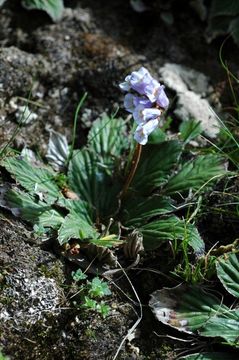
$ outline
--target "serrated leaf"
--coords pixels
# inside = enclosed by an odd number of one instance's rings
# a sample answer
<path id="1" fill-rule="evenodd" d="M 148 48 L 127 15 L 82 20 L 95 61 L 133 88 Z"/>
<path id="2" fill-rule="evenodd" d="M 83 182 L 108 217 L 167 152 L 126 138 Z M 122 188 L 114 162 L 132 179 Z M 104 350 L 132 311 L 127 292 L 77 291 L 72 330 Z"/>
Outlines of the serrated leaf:
<path id="1" fill-rule="evenodd" d="M 124 203 L 123 222 L 125 226 L 132 226 L 136 227 L 141 225 L 149 220 L 153 217 L 160 215 L 166 214 L 172 211 L 173 207 L 169 198 L 160 196 L 155 194 L 153 196 L 145 198 L 139 197 L 135 198 L 127 198 Z"/>
<path id="2" fill-rule="evenodd" d="M 174 167 L 177 163 L 182 151 L 182 145 L 177 141 L 167 141 L 157 145 L 153 145 L 145 147 L 143 149 L 142 155 L 140 160 L 139 165 L 132 183 L 132 186 L 135 190 L 144 194 L 146 193 L 150 193 L 154 188 L 158 187 L 167 182 L 171 172 L 173 171 Z"/>
<path id="3" fill-rule="evenodd" d="M 189 120 L 187 121 L 183 121 L 180 126 L 179 128 L 181 137 L 185 144 L 189 142 L 193 139 L 195 138 L 202 133 L 202 130 L 201 123 L 194 120 Z"/>
<path id="4" fill-rule="evenodd" d="M 72 159 L 69 165 L 68 176 L 70 188 L 78 194 L 81 199 L 87 202 L 95 209 L 95 213 L 100 214 L 100 216 L 114 212 L 118 205 L 117 195 L 121 189 L 116 179 L 113 178 L 113 174 L 109 175 L 107 170 L 109 169 L 103 164 L 99 162 L 95 154 L 91 151 L 87 149 L 83 149 L 82 151 L 74 151 Z"/>
<path id="5" fill-rule="evenodd" d="M 86 218 L 81 214 L 77 212 L 72 211 L 72 212 L 68 214 L 65 218 L 63 223 L 58 231 L 58 240 L 60 244 L 61 245 L 67 242 L 72 238 L 82 240 L 99 237 L 99 235 L 94 227 L 92 223 L 87 222 Z"/>
<path id="6" fill-rule="evenodd" d="M 59 170 L 64 169 L 69 153 L 69 149 L 67 141 L 66 136 L 63 135 L 51 129 L 50 133 L 50 137 L 48 145 L 48 149 L 47 152 L 46 157 L 49 163 L 57 170 Z"/>
<path id="7" fill-rule="evenodd" d="M 46 12 L 52 19 L 53 21 L 57 21 L 61 19 L 63 13 L 64 7 L 64 5 L 63 0 L 22 0 L 22 6 L 29 10 L 35 9 L 38 10 L 42 10 Z"/>
<path id="8" fill-rule="evenodd" d="M 41 201 L 36 202 L 34 198 L 28 194 L 25 193 L 19 190 L 18 191 L 12 190 L 8 190 L 4 196 L 4 207 L 10 210 L 14 215 L 19 217 L 32 223 L 40 225 L 44 227 L 58 228 L 61 224 L 65 218 L 61 214 L 50 206 L 45 203 Z"/>
<path id="9" fill-rule="evenodd" d="M 238 357 L 235 355 L 231 353 L 216 352 L 213 352 L 209 353 L 197 353 L 181 357 L 178 360 L 218 360 L 238 360 Z"/>
<path id="10" fill-rule="evenodd" d="M 153 293 L 149 304 L 157 319 L 162 322 L 180 331 L 192 334 L 197 333 L 203 336 L 214 337 L 221 337 L 229 343 L 236 343 L 238 340 L 238 332 L 239 310 L 231 309 L 222 303 L 222 301 L 213 295 L 207 293 L 197 286 L 192 286 L 180 285 L 172 289 L 164 288 Z"/>
<path id="11" fill-rule="evenodd" d="M 239 255 L 234 253 L 231 253 L 218 257 L 216 265 L 217 275 L 223 285 L 227 290 L 228 292 L 238 298 L 239 298 Z"/>
<path id="12" fill-rule="evenodd" d="M 214 180 L 219 178 L 221 176 L 225 175 L 226 171 L 222 163 L 222 159 L 217 156 L 211 155 L 207 155 L 203 156 L 198 156 L 195 160 L 185 163 L 177 174 L 171 177 L 167 183 L 164 188 L 164 194 L 170 195 L 191 190 L 196 191 L 206 187 Z"/>
<path id="13" fill-rule="evenodd" d="M 54 180 L 55 174 L 54 172 L 44 168 L 34 167 L 31 164 L 20 157 L 7 157 L 1 162 L 1 166 L 5 167 L 15 180 L 32 195 L 37 194 L 41 197 L 49 204 L 51 204 L 57 200 L 62 195 L 57 185 Z"/>
<path id="14" fill-rule="evenodd" d="M 64 198 L 62 198 L 58 200 L 56 204 L 57 205 L 64 208 L 70 210 L 68 211 L 72 213 L 74 212 L 80 215 L 82 218 L 83 219 L 90 224 L 92 224 L 92 221 L 94 212 L 91 206 L 86 202 L 80 199 L 81 200 L 72 200 Z"/>
<path id="15" fill-rule="evenodd" d="M 114 168 L 115 160 L 121 156 L 123 150 L 125 150 L 128 146 L 128 138 L 126 130 L 126 125 L 124 120 L 120 118 L 117 119 L 108 117 L 106 114 L 103 114 L 102 118 L 98 119 L 94 122 L 90 131 L 88 135 L 88 147 L 93 150 L 94 153 L 97 154 L 99 161 L 111 170 L 113 165 Z"/>
<path id="16" fill-rule="evenodd" d="M 184 220 L 180 220 L 177 216 L 172 216 L 167 218 L 154 221 L 144 225 L 139 228 L 139 230 L 143 235 L 143 241 L 145 249 L 154 249 L 158 247 L 165 241 L 179 241 L 177 240 L 185 241 L 191 246 L 197 255 L 203 254 L 204 248 L 204 243 L 197 230 L 195 226 L 191 224 L 186 224 Z"/>

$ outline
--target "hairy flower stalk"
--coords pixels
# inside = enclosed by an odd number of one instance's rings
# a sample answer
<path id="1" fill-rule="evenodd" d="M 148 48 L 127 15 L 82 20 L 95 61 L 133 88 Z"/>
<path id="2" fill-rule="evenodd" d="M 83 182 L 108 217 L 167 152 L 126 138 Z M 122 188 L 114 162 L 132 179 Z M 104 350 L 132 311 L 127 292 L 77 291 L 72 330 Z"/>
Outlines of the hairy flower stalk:
<path id="1" fill-rule="evenodd" d="M 142 145 L 147 144 L 149 135 L 159 126 L 160 118 L 164 110 L 168 107 L 169 101 L 165 93 L 164 88 L 157 80 L 152 77 L 146 68 L 142 67 L 137 71 L 135 71 L 126 77 L 124 82 L 119 85 L 122 90 L 127 92 L 124 99 L 124 106 L 127 111 L 131 113 L 137 125 L 134 135 L 134 138 L 137 142 L 131 165 L 131 169 L 128 175 L 123 189 L 120 194 L 120 198 L 124 197 L 135 174 L 139 162 L 142 149 Z"/>

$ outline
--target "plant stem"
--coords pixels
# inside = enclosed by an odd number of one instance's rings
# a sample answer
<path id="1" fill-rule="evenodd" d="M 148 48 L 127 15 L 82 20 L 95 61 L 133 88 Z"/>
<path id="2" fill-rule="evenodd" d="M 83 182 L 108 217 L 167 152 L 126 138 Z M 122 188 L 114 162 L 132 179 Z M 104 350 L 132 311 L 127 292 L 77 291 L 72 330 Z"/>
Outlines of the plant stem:
<path id="1" fill-rule="evenodd" d="M 126 194 L 134 176 L 137 169 L 141 154 L 142 150 L 142 146 L 141 144 L 137 144 L 135 148 L 134 153 L 132 159 L 131 168 L 123 188 L 120 194 L 119 193 L 119 198 L 122 199 Z"/>

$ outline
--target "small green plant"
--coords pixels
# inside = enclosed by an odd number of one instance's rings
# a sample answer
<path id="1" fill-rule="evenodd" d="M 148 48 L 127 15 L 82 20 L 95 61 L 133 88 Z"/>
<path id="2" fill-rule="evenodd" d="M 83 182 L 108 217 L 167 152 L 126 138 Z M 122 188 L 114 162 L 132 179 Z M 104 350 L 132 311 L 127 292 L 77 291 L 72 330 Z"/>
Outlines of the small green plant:
<path id="1" fill-rule="evenodd" d="M 78 293 L 80 294 L 81 302 L 80 306 L 89 310 L 92 310 L 97 312 L 104 318 L 108 316 L 110 311 L 110 306 L 105 303 L 104 300 L 98 301 L 106 296 L 112 295 L 107 283 L 102 280 L 98 277 L 94 277 L 91 281 L 87 280 L 86 284 L 82 283 L 79 287 Z M 89 277 L 79 269 L 71 274 L 75 282 L 83 281 Z"/>

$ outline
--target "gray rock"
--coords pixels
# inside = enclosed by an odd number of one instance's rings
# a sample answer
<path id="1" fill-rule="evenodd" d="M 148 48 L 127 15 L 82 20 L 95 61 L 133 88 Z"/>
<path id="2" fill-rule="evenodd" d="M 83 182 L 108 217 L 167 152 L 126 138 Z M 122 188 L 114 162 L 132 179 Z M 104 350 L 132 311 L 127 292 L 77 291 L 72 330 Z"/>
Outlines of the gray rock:
<path id="1" fill-rule="evenodd" d="M 209 84 L 209 78 L 203 74 L 192 69 L 177 64 L 167 63 L 160 69 L 160 76 L 162 81 L 166 86 L 177 94 L 177 99 L 176 106 L 174 113 L 180 120 L 185 121 L 193 119 L 201 122 L 201 125 L 204 133 L 208 136 L 212 138 L 216 137 L 220 130 L 220 124 L 217 116 L 210 106 L 209 97 L 213 91 L 213 89 Z"/>
<path id="2" fill-rule="evenodd" d="M 201 126 L 205 134 L 212 138 L 216 137 L 219 132 L 220 128 L 218 120 L 216 115 L 212 109 L 207 99 L 203 99 L 197 94 L 192 91 L 187 91 L 178 94 L 177 108 L 174 112 L 181 121 L 187 120 L 194 119 L 201 122 Z"/>

